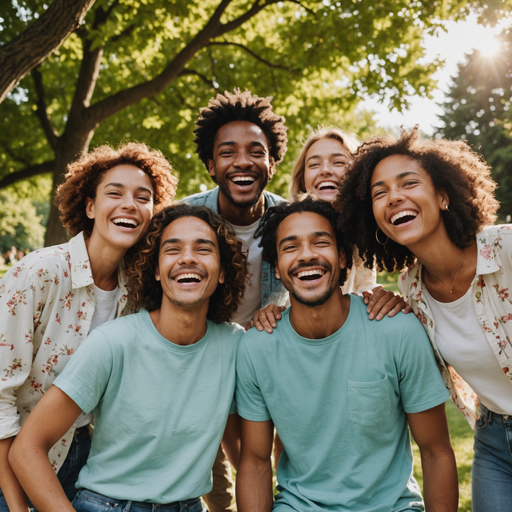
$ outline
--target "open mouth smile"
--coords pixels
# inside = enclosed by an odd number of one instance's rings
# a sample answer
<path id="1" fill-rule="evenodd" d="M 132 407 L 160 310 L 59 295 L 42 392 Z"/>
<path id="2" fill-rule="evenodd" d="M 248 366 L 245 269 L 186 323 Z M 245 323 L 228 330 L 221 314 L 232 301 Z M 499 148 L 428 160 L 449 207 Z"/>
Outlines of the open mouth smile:
<path id="1" fill-rule="evenodd" d="M 338 190 L 338 188 L 339 188 L 337 183 L 333 181 L 324 181 L 317 186 L 317 189 L 322 191 L 325 190 Z"/>
<path id="2" fill-rule="evenodd" d="M 136 220 L 129 218 L 117 218 L 112 220 L 112 221 L 116 226 L 129 229 L 133 229 L 138 228 L 139 224 Z"/>
<path id="3" fill-rule="evenodd" d="M 230 178 L 230 180 L 236 185 L 242 187 L 250 187 L 256 181 L 256 177 L 255 176 L 247 175 L 237 175 Z"/>
<path id="4" fill-rule="evenodd" d="M 190 272 L 188 273 L 184 273 L 177 276 L 173 278 L 175 281 L 181 284 L 198 283 L 200 283 L 204 278 L 202 275 L 194 272 Z"/>
<path id="5" fill-rule="evenodd" d="M 419 213 L 411 210 L 406 210 L 393 215 L 390 219 L 390 223 L 396 226 L 409 222 L 413 220 L 417 217 L 418 214 Z"/>
<path id="6" fill-rule="evenodd" d="M 316 269 L 312 270 L 305 270 L 301 271 L 296 274 L 296 277 L 302 281 L 310 281 L 314 280 L 319 279 L 326 273 L 326 271 L 322 269 Z"/>

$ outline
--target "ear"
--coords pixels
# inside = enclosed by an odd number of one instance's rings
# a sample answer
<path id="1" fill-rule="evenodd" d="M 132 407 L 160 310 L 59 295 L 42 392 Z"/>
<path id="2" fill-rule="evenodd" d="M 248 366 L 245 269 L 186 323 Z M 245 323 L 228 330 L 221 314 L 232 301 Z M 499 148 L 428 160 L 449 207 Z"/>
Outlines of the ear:
<path id="1" fill-rule="evenodd" d="M 440 210 L 445 211 L 449 205 L 450 201 L 447 192 L 443 189 L 441 189 L 437 191 L 437 193 L 439 202 L 439 206 Z"/>
<path id="2" fill-rule="evenodd" d="M 276 171 L 276 167 L 275 164 L 271 163 L 270 162 L 269 169 L 269 181 L 272 180 L 273 177 Z"/>
<path id="3" fill-rule="evenodd" d="M 161 279 L 159 269 L 159 267 L 158 264 L 155 270 L 155 277 L 156 281 L 160 281 Z"/>
<path id="4" fill-rule="evenodd" d="M 219 274 L 219 278 L 218 280 L 219 284 L 223 284 L 225 281 L 225 271 L 222 267 Z"/>
<path id="5" fill-rule="evenodd" d="M 213 178 L 215 178 L 215 165 L 213 160 L 212 159 L 208 159 L 207 161 L 208 167 L 208 171 L 209 175 Z"/>
<path id="6" fill-rule="evenodd" d="M 88 197 L 86 199 L 86 214 L 89 219 L 93 219 L 95 218 L 94 213 L 94 200 Z"/>
<path id="7" fill-rule="evenodd" d="M 346 267 L 347 261 L 345 251 L 342 249 L 340 249 L 339 256 L 339 261 L 340 269 L 344 269 Z"/>
<path id="8" fill-rule="evenodd" d="M 277 262 L 275 262 L 275 272 L 276 278 L 280 280 L 281 279 L 277 264 Z"/>

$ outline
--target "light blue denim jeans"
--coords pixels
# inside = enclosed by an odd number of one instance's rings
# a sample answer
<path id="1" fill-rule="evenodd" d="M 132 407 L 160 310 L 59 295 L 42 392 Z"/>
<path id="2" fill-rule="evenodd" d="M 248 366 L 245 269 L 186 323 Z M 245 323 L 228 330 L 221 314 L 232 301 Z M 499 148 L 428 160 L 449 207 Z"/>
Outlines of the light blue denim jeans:
<path id="1" fill-rule="evenodd" d="M 489 512 L 508 511 L 512 510 L 512 415 L 506 416 L 494 413 L 481 406 L 481 417 L 476 423 L 474 447 L 474 456 L 472 470 L 472 512 Z"/>
<path id="2" fill-rule="evenodd" d="M 145 502 L 138 502 L 126 500 L 120 500 L 108 497 L 86 489 L 80 489 L 72 503 L 74 509 L 78 512 L 177 512 L 203 512 L 203 507 L 200 497 L 166 504 L 160 504 Z"/>
<path id="3" fill-rule="evenodd" d="M 82 427 L 76 431 L 69 451 L 65 460 L 57 475 L 67 497 L 72 502 L 77 492 L 75 485 L 80 471 L 87 461 L 91 445 L 91 439 L 87 427 Z M 0 490 L 0 512 L 10 512 L 1 489 Z M 30 504 L 31 510 L 36 512 L 32 505 Z"/>

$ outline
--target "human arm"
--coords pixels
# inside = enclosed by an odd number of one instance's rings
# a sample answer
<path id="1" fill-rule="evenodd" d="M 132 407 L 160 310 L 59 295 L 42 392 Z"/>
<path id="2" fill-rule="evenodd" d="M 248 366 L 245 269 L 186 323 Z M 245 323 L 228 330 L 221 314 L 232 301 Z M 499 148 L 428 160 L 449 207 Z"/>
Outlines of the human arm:
<path id="1" fill-rule="evenodd" d="M 384 289 L 381 285 L 377 285 L 373 289 L 362 293 L 363 298 L 366 305 L 370 320 L 380 320 L 387 314 L 390 318 L 400 312 L 409 313 L 411 310 L 401 295 L 393 293 L 392 291 Z"/>
<path id="2" fill-rule="evenodd" d="M 254 422 L 241 418 L 241 455 L 239 468 L 236 481 L 236 489 L 237 505 L 239 512 L 267 512 L 271 510 L 273 501 L 271 455 L 273 435 L 274 430 L 272 421 Z"/>
<path id="3" fill-rule="evenodd" d="M 28 512 L 28 503 L 26 495 L 10 465 L 8 458 L 10 449 L 15 437 L 11 437 L 9 438 L 0 440 L 0 487 L 2 491 L 10 512 Z"/>
<path id="4" fill-rule="evenodd" d="M 74 511 L 73 507 L 67 498 L 48 457 L 49 450 L 69 429 L 82 411 L 78 405 L 67 395 L 56 386 L 52 386 L 46 393 L 29 416 L 22 429 L 18 435 L 9 452 L 9 461 L 19 481 L 34 505 L 39 512 Z"/>
<path id="5" fill-rule="evenodd" d="M 269 304 L 269 305 L 256 311 L 253 316 L 253 319 L 249 321 L 245 329 L 246 331 L 251 328 L 254 327 L 260 331 L 266 330 L 267 332 L 272 333 L 273 329 L 277 326 L 277 320 L 281 320 L 281 313 L 285 310 L 287 306 L 278 306 L 274 304 Z"/>
<path id="6" fill-rule="evenodd" d="M 455 457 L 451 446 L 444 403 L 425 411 L 417 413 L 407 414 L 408 422 L 413 436 L 420 450 L 423 474 L 425 507 L 428 512 L 455 512 L 458 507 L 458 478 Z"/>
<path id="7" fill-rule="evenodd" d="M 238 414 L 229 414 L 228 419 L 221 443 L 222 447 L 228 458 L 232 466 L 238 471 L 240 458 L 240 418 Z"/>

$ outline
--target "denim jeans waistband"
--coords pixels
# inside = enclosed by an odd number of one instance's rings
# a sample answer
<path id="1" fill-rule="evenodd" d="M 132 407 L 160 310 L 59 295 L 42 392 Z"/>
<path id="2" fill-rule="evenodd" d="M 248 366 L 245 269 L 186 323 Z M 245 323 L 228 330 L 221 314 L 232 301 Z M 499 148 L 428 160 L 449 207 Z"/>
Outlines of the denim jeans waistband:
<path id="1" fill-rule="evenodd" d="M 480 403 L 481 416 L 486 417 L 490 420 L 494 419 L 496 420 L 500 420 L 506 423 L 512 423 L 512 414 L 508 415 L 509 414 L 505 415 L 501 414 L 491 411 L 484 406 L 484 405 Z"/>

